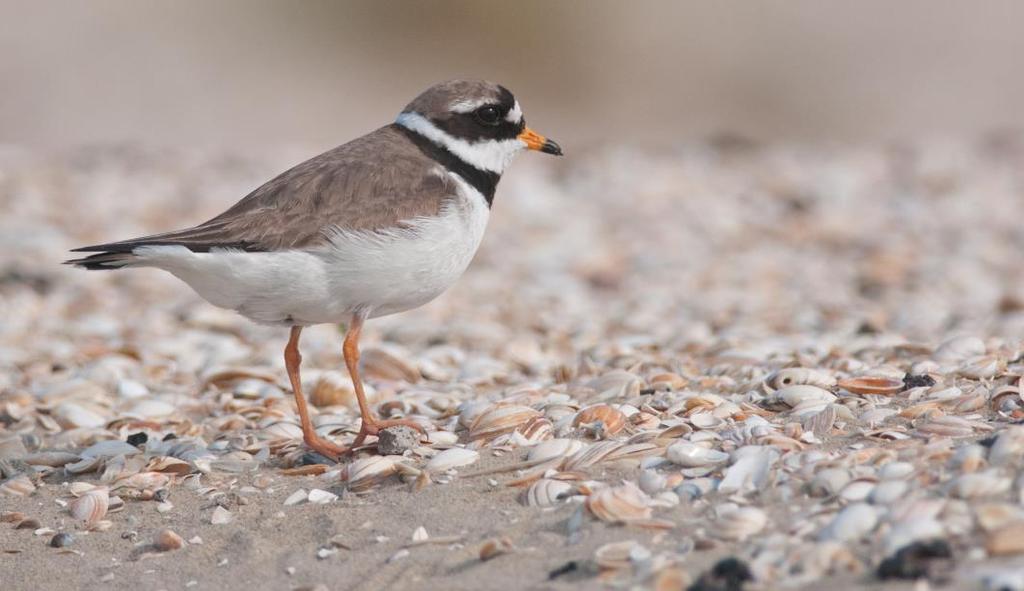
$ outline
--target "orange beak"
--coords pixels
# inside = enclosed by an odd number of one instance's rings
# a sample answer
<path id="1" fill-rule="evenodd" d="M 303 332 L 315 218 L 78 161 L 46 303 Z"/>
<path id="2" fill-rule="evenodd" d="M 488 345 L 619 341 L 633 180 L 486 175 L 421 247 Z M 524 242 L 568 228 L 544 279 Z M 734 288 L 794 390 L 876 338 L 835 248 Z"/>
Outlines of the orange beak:
<path id="1" fill-rule="evenodd" d="M 563 153 L 561 147 L 554 141 L 546 138 L 527 127 L 516 137 L 525 143 L 528 149 L 540 151 L 544 153 L 561 156 Z"/>

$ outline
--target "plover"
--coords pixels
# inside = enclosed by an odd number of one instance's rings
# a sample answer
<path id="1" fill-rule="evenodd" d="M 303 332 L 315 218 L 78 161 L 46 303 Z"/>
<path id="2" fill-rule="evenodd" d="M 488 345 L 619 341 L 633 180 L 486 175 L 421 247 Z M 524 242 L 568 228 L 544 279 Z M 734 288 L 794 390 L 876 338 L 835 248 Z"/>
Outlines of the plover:
<path id="1" fill-rule="evenodd" d="M 527 128 L 519 102 L 507 88 L 487 81 L 454 80 L 432 86 L 409 103 L 392 123 L 291 168 L 250 193 L 225 212 L 196 227 L 73 250 L 97 253 L 66 263 L 93 270 L 152 267 L 168 271 L 192 287 L 202 297 L 216 306 L 232 309 L 256 322 L 291 327 L 284 357 L 307 446 L 323 454 L 337 458 L 348 449 L 316 436 L 301 388 L 299 340 L 303 327 L 325 323 L 348 324 L 342 349 L 361 413 L 361 427 L 352 447 L 389 426 L 405 425 L 424 431 L 415 421 L 375 419 L 367 403 L 359 373 L 359 336 L 365 320 L 409 310 L 431 301 L 453 284 L 468 266 L 482 240 L 498 180 L 517 152 L 528 149 L 561 156 L 560 145 Z"/>

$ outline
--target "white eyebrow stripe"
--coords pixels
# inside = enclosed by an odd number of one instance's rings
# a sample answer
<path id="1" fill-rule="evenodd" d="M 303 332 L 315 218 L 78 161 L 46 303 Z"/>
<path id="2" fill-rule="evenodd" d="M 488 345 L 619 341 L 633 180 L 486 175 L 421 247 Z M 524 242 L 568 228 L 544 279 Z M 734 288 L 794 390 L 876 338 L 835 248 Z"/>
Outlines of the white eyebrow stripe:
<path id="1" fill-rule="evenodd" d="M 516 100 L 512 109 L 510 109 L 506 116 L 506 120 L 512 123 L 519 123 L 523 118 L 523 114 L 518 100 Z"/>
<path id="2" fill-rule="evenodd" d="M 479 99 L 471 100 L 467 99 L 454 103 L 449 107 L 450 111 L 458 113 L 470 113 L 489 102 L 485 99 Z"/>
<path id="3" fill-rule="evenodd" d="M 402 112 L 395 122 L 445 148 L 466 163 L 478 169 L 501 174 L 509 164 L 514 156 L 527 147 L 525 142 L 517 138 L 501 140 L 485 140 L 474 142 L 469 142 L 463 139 L 454 137 L 438 127 L 421 115 L 414 112 Z"/>

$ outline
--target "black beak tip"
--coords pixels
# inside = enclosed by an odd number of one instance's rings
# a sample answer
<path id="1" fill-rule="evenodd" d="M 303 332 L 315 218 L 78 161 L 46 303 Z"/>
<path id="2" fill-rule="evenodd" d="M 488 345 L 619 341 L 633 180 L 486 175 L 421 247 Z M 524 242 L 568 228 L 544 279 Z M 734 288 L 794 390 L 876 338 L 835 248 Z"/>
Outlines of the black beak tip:
<path id="1" fill-rule="evenodd" d="M 563 154 L 562 148 L 555 141 L 548 139 L 542 146 L 540 151 L 544 153 L 558 156 L 562 156 Z"/>

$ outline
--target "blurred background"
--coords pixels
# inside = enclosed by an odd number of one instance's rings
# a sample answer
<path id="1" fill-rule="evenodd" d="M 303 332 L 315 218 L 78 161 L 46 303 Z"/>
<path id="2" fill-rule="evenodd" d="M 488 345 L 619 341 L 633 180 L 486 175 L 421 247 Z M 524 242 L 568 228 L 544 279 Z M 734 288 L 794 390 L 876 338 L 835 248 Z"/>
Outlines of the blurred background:
<path id="1" fill-rule="evenodd" d="M 521 98 L 530 122 L 567 145 L 596 141 L 656 142 L 735 132 L 758 139 L 875 141 L 936 135 L 972 135 L 1024 125 L 1024 75 L 1024 4 L 1010 0 L 984 2 L 771 0 L 755 2 L 471 1 L 366 2 L 237 0 L 156 2 L 149 0 L 70 2 L 0 0 L 0 142 L 24 145 L 61 146 L 130 141 L 162 146 L 301 145 L 326 148 L 389 121 L 410 98 L 435 81 L 455 77 L 484 77 L 503 82 Z"/>
<path id="2" fill-rule="evenodd" d="M 566 158 L 524 154 L 502 182 L 486 240 L 460 285 L 428 307 L 373 324 L 392 331 L 418 320 L 452 340 L 457 319 L 474 335 L 483 325 L 514 333 L 530 326 L 540 311 L 571 338 L 576 351 L 613 334 L 639 334 L 665 341 L 684 335 L 870 334 L 891 331 L 931 340 L 959 331 L 1024 335 L 1024 107 L 1024 2 L 1001 0 L 983 2 L 770 0 L 709 2 L 269 1 L 260 0 L 31 2 L 0 2 L 0 304 L 22 310 L 19 323 L 0 323 L 0 339 L 17 343 L 37 332 L 42 346 L 68 330 L 64 318 L 87 319 L 116 332 L 140 328 L 130 309 L 178 319 L 209 308 L 183 284 L 158 271 L 92 274 L 60 266 L 70 248 L 190 226 L 213 216 L 269 178 L 305 159 L 389 122 L 416 94 L 441 79 L 482 76 L 503 82 L 519 96 L 531 125 L 564 145 Z"/>

